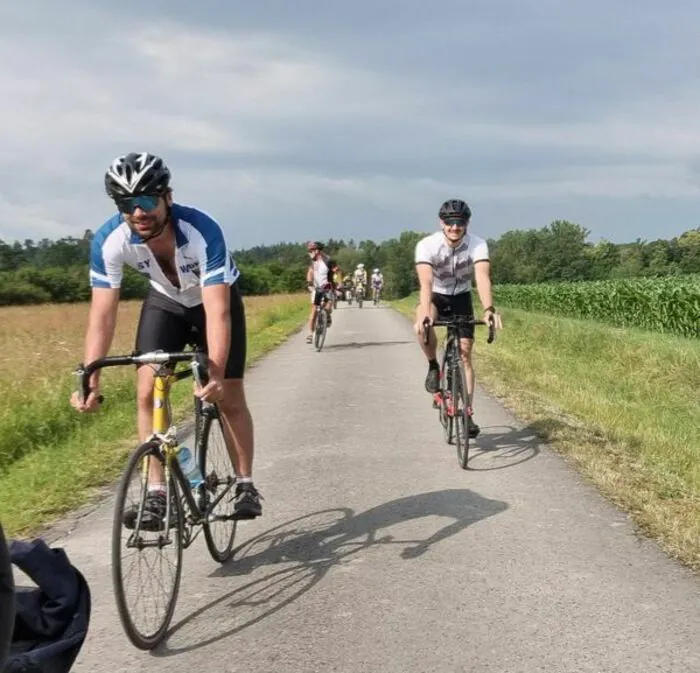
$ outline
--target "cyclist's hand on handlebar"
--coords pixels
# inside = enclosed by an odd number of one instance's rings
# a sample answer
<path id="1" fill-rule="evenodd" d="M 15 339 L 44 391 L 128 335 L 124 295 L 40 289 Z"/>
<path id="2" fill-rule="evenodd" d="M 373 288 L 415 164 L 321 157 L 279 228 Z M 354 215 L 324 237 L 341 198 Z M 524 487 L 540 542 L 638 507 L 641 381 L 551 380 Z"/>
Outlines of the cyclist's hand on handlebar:
<path id="1" fill-rule="evenodd" d="M 500 314 L 496 313 L 492 311 L 486 311 L 483 320 L 487 323 L 493 322 L 494 328 L 497 329 L 502 329 L 502 322 Z"/>
<path id="2" fill-rule="evenodd" d="M 432 320 L 431 316 L 424 313 L 420 312 L 414 325 L 415 332 L 419 336 L 423 334 L 425 329 L 426 329 L 426 325 L 432 325 Z"/>
<path id="3" fill-rule="evenodd" d="M 204 401 L 211 403 L 215 403 L 220 402 L 223 398 L 224 393 L 223 380 L 218 378 L 210 378 L 205 386 L 199 388 L 195 385 L 195 395 Z"/>
<path id="4" fill-rule="evenodd" d="M 69 403 L 80 413 L 93 412 L 99 408 L 100 401 L 99 396 L 99 388 L 93 388 L 90 393 L 87 399 L 83 401 L 81 392 L 77 391 L 73 392 Z"/>

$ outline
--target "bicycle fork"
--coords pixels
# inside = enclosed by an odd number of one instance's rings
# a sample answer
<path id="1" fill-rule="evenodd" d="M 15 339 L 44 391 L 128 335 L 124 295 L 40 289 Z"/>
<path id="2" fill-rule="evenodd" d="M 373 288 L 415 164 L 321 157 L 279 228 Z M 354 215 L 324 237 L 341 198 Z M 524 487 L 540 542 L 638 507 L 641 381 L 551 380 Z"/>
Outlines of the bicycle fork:
<path id="1" fill-rule="evenodd" d="M 150 471 L 150 461 L 156 458 L 149 456 L 141 460 L 141 479 L 142 485 L 139 509 L 133 532 L 130 536 L 125 546 L 141 550 L 146 547 L 162 547 L 172 544 L 170 533 L 173 510 L 173 495 L 171 491 L 173 482 L 171 465 L 179 449 L 176 438 L 176 428 L 169 428 L 170 412 L 168 395 L 172 383 L 176 380 L 173 376 L 157 372 L 154 378 L 153 403 L 153 432 L 147 441 L 157 441 L 161 446 L 164 458 L 163 477 L 166 493 L 166 506 L 163 524 L 165 535 L 161 532 L 156 540 L 144 540 L 141 534 L 141 523 L 148 490 Z"/>
<path id="2" fill-rule="evenodd" d="M 444 407 L 447 417 L 455 417 L 458 412 L 455 408 L 455 402 L 452 396 L 451 385 L 451 378 L 450 376 L 444 389 L 441 384 L 441 389 L 433 395 L 433 408 L 440 408 Z M 467 417 L 472 417 L 472 408 L 467 399 L 464 405 L 464 411 Z M 443 382 L 443 373 L 440 371 L 440 381 Z M 451 367 L 451 359 L 448 366 Z M 444 391 L 444 398 L 443 395 L 443 389 Z"/>

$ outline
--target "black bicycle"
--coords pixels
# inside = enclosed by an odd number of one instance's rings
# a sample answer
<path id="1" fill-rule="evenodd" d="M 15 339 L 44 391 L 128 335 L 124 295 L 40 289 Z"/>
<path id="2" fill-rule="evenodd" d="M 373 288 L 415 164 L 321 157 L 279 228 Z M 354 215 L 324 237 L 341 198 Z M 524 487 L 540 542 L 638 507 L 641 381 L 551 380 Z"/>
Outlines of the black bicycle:
<path id="1" fill-rule="evenodd" d="M 183 447 L 178 443 L 177 430 L 173 425 L 169 393 L 175 382 L 192 375 L 201 386 L 207 382 L 206 355 L 199 351 L 168 352 L 157 351 L 148 353 L 105 357 L 77 369 L 84 400 L 88 394 L 91 373 L 106 367 L 140 364 L 155 366 L 152 435 L 130 455 L 117 489 L 112 532 L 112 580 L 120 620 L 130 641 L 139 649 L 151 649 L 163 641 L 174 612 L 181 579 L 183 550 L 189 547 L 203 529 L 207 548 L 215 561 L 223 563 L 232 556 L 237 523 L 233 500 L 236 482 L 217 406 L 195 397 L 195 439 L 186 477 L 181 464 Z M 165 492 L 163 512 L 156 516 L 147 513 L 144 507 L 154 475 L 154 462 L 160 466 L 160 478 Z M 181 362 L 187 362 L 191 367 L 176 372 L 174 367 Z"/>
<path id="2" fill-rule="evenodd" d="M 495 323 L 475 319 L 469 316 L 454 316 L 446 319 L 439 319 L 432 322 L 433 327 L 447 327 L 447 334 L 440 369 L 439 383 L 440 387 L 434 398 L 434 406 L 438 411 L 439 419 L 443 429 L 445 440 L 448 444 L 455 443 L 457 450 L 458 462 L 463 469 L 467 469 L 469 457 L 469 446 L 472 411 L 467 390 L 467 380 L 463 361 L 460 352 L 459 328 L 468 325 L 488 325 L 489 329 L 487 343 L 492 343 L 495 338 Z M 424 323 L 424 343 L 428 344 L 430 320 L 426 319 Z"/>
<path id="3" fill-rule="evenodd" d="M 365 288 L 362 283 L 358 283 L 355 290 L 355 297 L 357 302 L 358 308 L 362 308 L 363 303 L 364 299 Z"/>
<path id="4" fill-rule="evenodd" d="M 331 293 L 335 294 L 335 290 L 326 288 L 323 292 L 323 296 L 319 304 L 315 307 L 314 328 L 314 345 L 319 353 L 321 351 L 325 342 L 328 326 L 329 317 L 328 304 L 332 305 L 333 297 Z"/>

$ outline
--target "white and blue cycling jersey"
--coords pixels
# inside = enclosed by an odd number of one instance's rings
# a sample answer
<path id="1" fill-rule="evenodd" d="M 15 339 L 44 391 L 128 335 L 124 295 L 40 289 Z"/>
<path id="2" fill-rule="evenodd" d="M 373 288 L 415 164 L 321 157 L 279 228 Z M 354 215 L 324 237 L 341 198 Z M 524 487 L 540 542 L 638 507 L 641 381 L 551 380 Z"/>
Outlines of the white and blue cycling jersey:
<path id="1" fill-rule="evenodd" d="M 218 284 L 232 285 L 239 278 L 240 273 L 227 246 L 222 229 L 214 219 L 199 209 L 173 203 L 171 215 L 176 241 L 174 264 L 179 283 L 179 288 L 170 281 L 144 240 L 131 230 L 121 214 L 117 214 L 105 222 L 96 233 L 92 243 L 90 262 L 90 287 L 103 288 L 120 288 L 125 263 L 149 278 L 151 287 L 188 308 L 202 303 L 201 287 Z"/>

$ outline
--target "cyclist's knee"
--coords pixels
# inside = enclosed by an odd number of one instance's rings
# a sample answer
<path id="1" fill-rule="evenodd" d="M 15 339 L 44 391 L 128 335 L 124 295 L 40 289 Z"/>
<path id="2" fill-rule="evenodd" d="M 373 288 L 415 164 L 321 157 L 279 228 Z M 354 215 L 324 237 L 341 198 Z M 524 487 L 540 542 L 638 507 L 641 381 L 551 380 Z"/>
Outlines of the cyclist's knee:
<path id="1" fill-rule="evenodd" d="M 219 406 L 224 413 L 228 415 L 234 415 L 244 413 L 248 413 L 248 408 L 242 379 L 226 379 L 224 382 L 224 396 Z"/>
<path id="2" fill-rule="evenodd" d="M 463 359 L 465 363 L 471 365 L 471 358 L 473 342 L 473 339 L 466 338 L 462 338 L 460 341 L 460 351 Z"/>

